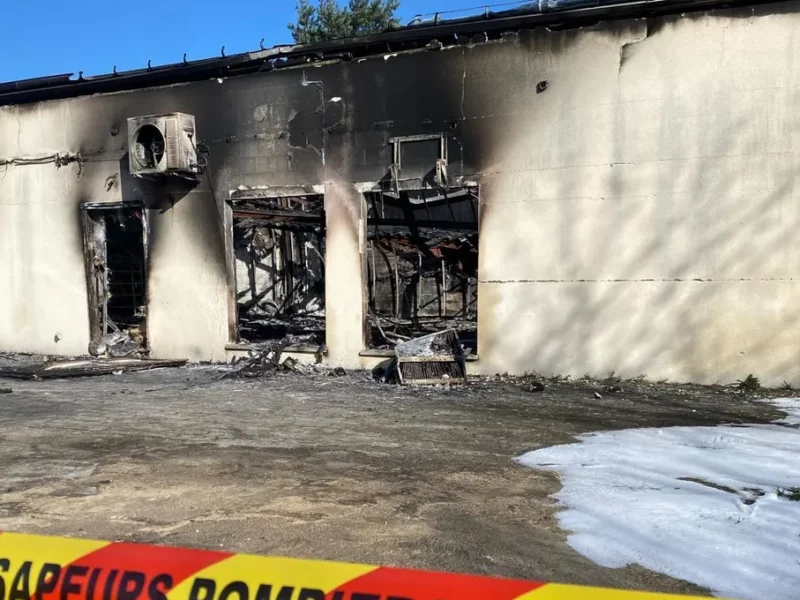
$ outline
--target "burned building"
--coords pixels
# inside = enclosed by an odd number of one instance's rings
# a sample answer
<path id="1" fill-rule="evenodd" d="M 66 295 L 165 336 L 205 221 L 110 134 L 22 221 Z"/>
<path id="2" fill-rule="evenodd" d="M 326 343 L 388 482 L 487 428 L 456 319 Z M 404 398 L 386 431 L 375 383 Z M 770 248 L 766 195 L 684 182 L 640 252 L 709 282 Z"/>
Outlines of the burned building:
<path id="1" fill-rule="evenodd" d="M 794 354 L 800 334 L 796 234 L 800 197 L 795 191 L 797 174 L 800 2 L 775 2 L 550 0 L 452 21 L 428 20 L 373 36 L 305 46 L 291 46 L 94 77 L 64 75 L 0 84 L 0 351 L 80 356 L 118 332 L 153 358 L 225 361 L 260 342 L 291 336 L 290 354 L 334 366 L 371 367 L 400 341 L 444 329 L 456 329 L 469 352 L 469 372 L 647 375 L 658 379 L 729 382 L 755 372 L 764 382 L 800 381 Z"/>

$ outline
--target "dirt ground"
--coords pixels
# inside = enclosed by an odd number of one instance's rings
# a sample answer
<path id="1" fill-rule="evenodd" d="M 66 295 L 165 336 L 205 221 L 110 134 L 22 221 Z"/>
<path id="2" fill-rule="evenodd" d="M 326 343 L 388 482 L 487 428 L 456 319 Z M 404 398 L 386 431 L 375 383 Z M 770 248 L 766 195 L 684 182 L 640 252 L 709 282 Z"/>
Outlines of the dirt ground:
<path id="1" fill-rule="evenodd" d="M 369 563 L 659 591 L 701 593 L 695 586 L 638 568 L 603 569 L 567 547 L 566 533 L 558 528 L 552 494 L 560 489 L 557 476 L 524 468 L 512 460 L 528 450 L 570 442 L 577 433 L 620 428 L 769 421 L 780 415 L 769 406 L 727 389 L 624 382 L 547 382 L 544 392 L 531 393 L 529 384 L 510 379 L 479 382 L 465 387 L 418 389 L 375 383 L 363 372 L 343 376 L 282 374 L 266 379 L 220 380 L 220 367 L 191 367 L 90 378 L 38 381 L 0 380 L 0 387 L 13 390 L 0 395 L 0 530 L 120 540 Z"/>

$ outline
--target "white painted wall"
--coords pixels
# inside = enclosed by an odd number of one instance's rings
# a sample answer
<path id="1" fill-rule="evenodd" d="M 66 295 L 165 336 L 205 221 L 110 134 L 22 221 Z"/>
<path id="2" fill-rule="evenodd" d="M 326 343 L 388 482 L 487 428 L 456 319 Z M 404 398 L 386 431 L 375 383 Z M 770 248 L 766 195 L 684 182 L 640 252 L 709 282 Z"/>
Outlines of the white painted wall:
<path id="1" fill-rule="evenodd" d="M 228 341 L 228 308 L 223 247 L 219 239 L 209 235 L 209 222 L 222 228 L 222 220 L 212 195 L 202 191 L 190 194 L 178 202 L 168 212 L 150 211 L 152 244 L 150 260 L 148 329 L 150 337 L 151 355 L 156 358 L 180 357 L 196 360 L 226 361 L 225 345 Z"/>
<path id="2" fill-rule="evenodd" d="M 577 35 L 566 53 L 551 51 L 505 66 L 529 83 L 547 78 L 550 85 L 543 94 L 514 97 L 492 121 L 502 126 L 507 141 L 497 152 L 482 190 L 484 205 L 481 245 L 480 332 L 480 372 L 535 372 L 603 376 L 613 371 L 625 377 L 645 374 L 654 379 L 729 383 L 752 372 L 769 383 L 800 382 L 800 243 L 798 239 L 798 159 L 800 51 L 797 35 L 800 16 L 789 12 L 761 17 L 707 16 L 669 19 L 649 35 L 645 21 L 631 22 L 629 30 L 611 33 L 600 30 Z M 468 86 L 467 99 L 480 91 Z"/>
<path id="3" fill-rule="evenodd" d="M 119 170 L 112 156 L 110 162 L 87 163 L 81 173 L 76 163 L 56 169 L 54 164 L 23 166 L 0 166 L 0 347 L 5 351 L 75 355 L 86 354 L 89 340 L 88 312 L 79 205 L 82 200 L 119 201 L 119 187 L 105 188 L 105 179 Z M 16 107 L 0 108 L 0 157 L 34 157 L 78 151 L 69 142 L 67 133 L 61 124 L 68 113 L 67 104 L 29 107 L 21 117 Z"/>

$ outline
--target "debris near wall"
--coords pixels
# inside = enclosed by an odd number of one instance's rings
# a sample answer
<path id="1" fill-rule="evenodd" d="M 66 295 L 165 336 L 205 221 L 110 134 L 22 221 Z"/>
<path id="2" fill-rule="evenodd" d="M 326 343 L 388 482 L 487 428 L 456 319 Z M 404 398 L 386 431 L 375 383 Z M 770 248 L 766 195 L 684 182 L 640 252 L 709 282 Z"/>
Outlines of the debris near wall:
<path id="1" fill-rule="evenodd" d="M 289 345 L 287 340 L 279 340 L 274 342 L 267 342 L 260 344 L 255 348 L 248 351 L 248 356 L 234 359 L 231 365 L 231 370 L 223 374 L 219 379 L 244 378 L 258 378 L 272 375 L 283 368 L 280 361 L 284 348 Z"/>
<path id="2" fill-rule="evenodd" d="M 188 360 L 157 360 L 130 358 L 114 358 L 110 359 L 89 358 L 84 359 L 29 362 L 16 365 L 0 364 L 0 377 L 19 379 L 51 379 L 119 374 L 125 372 L 132 372 L 171 367 L 180 367 L 186 364 Z"/>
<path id="3" fill-rule="evenodd" d="M 397 344 L 395 348 L 396 362 L 396 374 L 397 382 L 401 384 L 418 384 L 466 383 L 467 379 L 465 358 L 458 335 L 455 329 L 450 329 Z"/>
<path id="4" fill-rule="evenodd" d="M 297 361 L 290 357 L 283 359 L 284 352 L 293 347 L 308 345 L 309 341 L 308 336 L 287 336 L 282 339 L 259 343 L 248 350 L 248 356 L 234 359 L 228 372 L 224 373 L 220 379 L 241 378 L 253 378 L 268 377 L 280 372 L 297 371 L 305 372 L 308 365 L 302 365 Z M 313 370 L 323 370 L 319 365 L 326 348 L 320 345 L 316 359 L 317 364 Z"/>
<path id="5" fill-rule="evenodd" d="M 140 357 L 146 353 L 143 343 L 143 336 L 138 328 L 134 328 L 126 331 L 118 331 L 102 336 L 98 342 L 89 344 L 89 352 L 92 356 L 99 357 L 103 356 L 113 358 Z"/>

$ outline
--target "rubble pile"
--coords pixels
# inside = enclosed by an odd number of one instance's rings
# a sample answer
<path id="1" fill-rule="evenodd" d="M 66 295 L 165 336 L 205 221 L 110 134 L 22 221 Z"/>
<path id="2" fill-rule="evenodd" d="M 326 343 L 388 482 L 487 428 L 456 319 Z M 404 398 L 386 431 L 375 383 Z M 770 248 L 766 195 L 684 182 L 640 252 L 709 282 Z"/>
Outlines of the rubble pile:
<path id="1" fill-rule="evenodd" d="M 223 375 L 220 379 L 241 378 L 253 378 L 268 377 L 280 372 L 297 372 L 307 374 L 313 374 L 326 373 L 337 376 L 346 375 L 345 371 L 340 368 L 332 370 L 321 365 L 326 349 L 324 345 L 319 345 L 315 358 L 315 364 L 304 364 L 291 357 L 283 358 L 284 353 L 308 342 L 307 336 L 288 336 L 282 339 L 260 343 L 249 349 L 247 357 L 239 357 L 230 364 L 230 370 Z"/>
<path id="2" fill-rule="evenodd" d="M 144 347 L 144 340 L 139 328 L 133 328 L 125 331 L 118 331 L 102 336 L 98 342 L 90 343 L 89 348 L 89 352 L 92 356 L 99 357 L 121 358 L 138 357 L 142 356 L 146 353 Z"/>
<path id="3" fill-rule="evenodd" d="M 284 349 L 290 345 L 290 337 L 270 342 L 265 342 L 248 351 L 248 356 L 237 358 L 231 363 L 231 370 L 224 374 L 220 379 L 241 378 L 256 378 L 268 376 L 284 369 L 281 359 Z"/>

